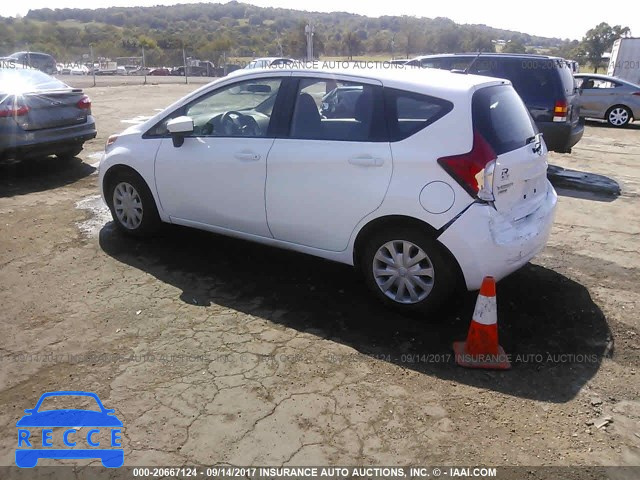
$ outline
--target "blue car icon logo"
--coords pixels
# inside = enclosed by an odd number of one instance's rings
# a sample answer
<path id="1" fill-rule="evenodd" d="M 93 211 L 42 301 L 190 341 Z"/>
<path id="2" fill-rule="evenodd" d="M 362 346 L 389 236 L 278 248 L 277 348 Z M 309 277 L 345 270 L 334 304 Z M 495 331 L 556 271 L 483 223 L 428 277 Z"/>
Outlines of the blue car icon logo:
<path id="1" fill-rule="evenodd" d="M 18 432 L 18 447 L 15 454 L 16 466 L 24 468 L 35 467 L 39 459 L 92 459 L 99 458 L 105 467 L 114 468 L 122 466 L 124 462 L 124 454 L 121 442 L 121 429 L 123 424 L 114 414 L 114 410 L 105 408 L 96 393 L 77 391 L 44 392 L 34 408 L 25 410 L 26 415 L 17 422 Z M 43 403 L 48 397 L 91 397 L 97 404 L 100 410 L 74 409 L 61 409 L 47 410 L 41 409 Z M 54 438 L 53 428 L 64 427 L 64 432 Z M 83 446 L 85 442 L 88 448 L 73 448 L 79 444 Z M 106 434 L 108 441 L 104 440 Z M 41 428 L 41 434 L 37 435 Z M 63 446 L 68 448 L 57 448 Z"/>

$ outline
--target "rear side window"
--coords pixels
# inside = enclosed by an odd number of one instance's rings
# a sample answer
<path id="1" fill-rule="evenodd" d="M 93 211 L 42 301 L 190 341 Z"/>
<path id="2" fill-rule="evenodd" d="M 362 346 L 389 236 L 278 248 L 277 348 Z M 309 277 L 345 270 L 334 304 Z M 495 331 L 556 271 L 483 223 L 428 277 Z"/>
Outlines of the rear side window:
<path id="1" fill-rule="evenodd" d="M 390 141 L 399 141 L 405 139 L 432 124 L 452 110 L 453 104 L 449 101 L 434 97 L 385 87 L 385 114 L 387 119 Z"/>
<path id="2" fill-rule="evenodd" d="M 569 63 L 564 61 L 558 61 L 558 72 L 560 76 L 565 95 L 572 95 L 575 91 L 576 86 L 571 67 Z"/>
<path id="3" fill-rule="evenodd" d="M 521 99 L 511 86 L 505 85 L 499 85 L 480 89 L 473 95 L 472 106 L 472 116 L 474 128 L 479 132 L 492 147 L 497 155 L 505 153 L 525 146 L 538 131 L 527 109 Z"/>
<path id="4" fill-rule="evenodd" d="M 554 98 L 559 95 L 558 88 L 558 67 L 555 61 L 548 59 L 514 59 L 504 63 L 504 77 L 511 81 L 516 91 L 524 98 Z"/>
<path id="5" fill-rule="evenodd" d="M 371 142 L 386 141 L 387 137 L 385 128 L 381 86 L 336 80 L 331 78 L 304 78 L 299 81 L 291 122 L 290 137 L 300 139 L 335 141 L 348 141 Z"/>

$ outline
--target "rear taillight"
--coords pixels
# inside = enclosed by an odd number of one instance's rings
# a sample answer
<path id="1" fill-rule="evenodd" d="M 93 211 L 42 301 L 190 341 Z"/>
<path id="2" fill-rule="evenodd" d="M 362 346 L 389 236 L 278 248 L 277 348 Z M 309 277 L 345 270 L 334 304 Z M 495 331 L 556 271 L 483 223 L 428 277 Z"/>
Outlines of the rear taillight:
<path id="1" fill-rule="evenodd" d="M 565 122 L 567 119 L 568 105 L 565 100 L 557 100 L 555 103 L 553 121 L 556 122 Z"/>
<path id="2" fill-rule="evenodd" d="M 89 97 L 85 95 L 76 104 L 78 108 L 83 109 L 90 110 L 91 108 L 91 101 Z"/>
<path id="3" fill-rule="evenodd" d="M 473 145 L 471 151 L 465 154 L 439 158 L 438 162 L 446 172 L 454 178 L 471 196 L 476 197 L 483 186 L 485 182 L 485 168 L 492 162 L 497 159 L 497 155 L 489 144 L 478 131 L 474 131 Z"/>
<path id="4" fill-rule="evenodd" d="M 636 96 L 640 96 L 640 91 L 637 91 L 632 94 L 632 95 Z"/>
<path id="5" fill-rule="evenodd" d="M 0 104 L 0 118 L 17 117 L 27 115 L 29 111 L 29 107 L 18 100 L 11 99 Z"/>
<path id="6" fill-rule="evenodd" d="M 105 145 L 105 150 L 113 144 L 114 144 L 118 137 L 118 135 L 112 135 L 108 137 L 108 138 Z"/>

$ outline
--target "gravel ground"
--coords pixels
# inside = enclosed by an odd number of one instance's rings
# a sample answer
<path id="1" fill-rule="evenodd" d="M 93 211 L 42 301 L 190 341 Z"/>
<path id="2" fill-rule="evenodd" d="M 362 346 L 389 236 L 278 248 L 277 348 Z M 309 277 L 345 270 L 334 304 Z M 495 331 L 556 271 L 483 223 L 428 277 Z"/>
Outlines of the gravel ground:
<path id="1" fill-rule="evenodd" d="M 592 122 L 571 155 L 551 155 L 551 164 L 606 176 L 620 183 L 622 194 L 616 198 L 562 191 L 554 230 L 547 248 L 533 262 L 498 284 L 500 343 L 513 358 L 513 370 L 502 372 L 465 370 L 453 364 L 451 342 L 465 337 L 476 296 L 465 294 L 433 320 L 406 318 L 378 307 L 349 267 L 183 228 L 169 228 L 157 238 L 144 241 L 125 238 L 115 232 L 98 195 L 95 166 L 107 136 L 169 104 L 199 85 L 164 84 L 88 88 L 100 133 L 76 159 L 62 163 L 53 158 L 0 167 L 0 294 L 2 334 L 0 373 L 0 465 L 13 465 L 16 445 L 16 421 L 48 390 L 82 390 L 96 392 L 124 423 L 125 465 L 233 464 L 238 465 L 409 465 L 413 464 L 558 465 L 640 465 L 640 281 L 640 221 L 640 125 L 617 130 Z M 38 465 L 54 465 L 59 461 L 43 460 Z"/>

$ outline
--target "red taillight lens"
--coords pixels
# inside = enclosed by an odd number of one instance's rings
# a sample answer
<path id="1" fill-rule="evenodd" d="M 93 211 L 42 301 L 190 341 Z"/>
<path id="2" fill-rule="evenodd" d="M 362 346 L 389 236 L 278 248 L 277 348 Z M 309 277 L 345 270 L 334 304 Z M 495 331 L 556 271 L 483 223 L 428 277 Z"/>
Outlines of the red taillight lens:
<path id="1" fill-rule="evenodd" d="M 112 135 L 108 137 L 108 138 L 105 145 L 105 150 L 110 146 L 113 144 L 114 144 L 118 137 L 118 135 Z"/>
<path id="2" fill-rule="evenodd" d="M 554 113 L 557 114 L 566 114 L 568 111 L 568 106 L 566 101 L 562 100 L 559 100 L 555 102 Z"/>
<path id="3" fill-rule="evenodd" d="M 17 117 L 26 115 L 30 110 L 28 106 L 18 101 L 10 100 L 0 104 L 0 118 Z"/>
<path id="4" fill-rule="evenodd" d="M 640 91 L 636 91 L 638 92 L 634 92 L 632 95 L 636 96 L 640 96 Z"/>
<path id="5" fill-rule="evenodd" d="M 555 103 L 553 121 L 556 122 L 562 122 L 566 121 L 568 112 L 568 103 L 564 100 L 557 100 Z"/>
<path id="6" fill-rule="evenodd" d="M 480 188 L 480 184 L 478 176 L 485 168 L 489 163 L 497 159 L 497 156 L 492 148 L 479 132 L 474 131 L 473 146 L 471 151 L 465 154 L 439 158 L 438 162 L 446 172 L 454 178 L 470 195 L 475 197 L 478 193 Z"/>
<path id="7" fill-rule="evenodd" d="M 85 109 L 90 110 L 91 108 L 91 101 L 89 97 L 85 95 L 77 102 L 77 107 L 81 109 Z"/>

